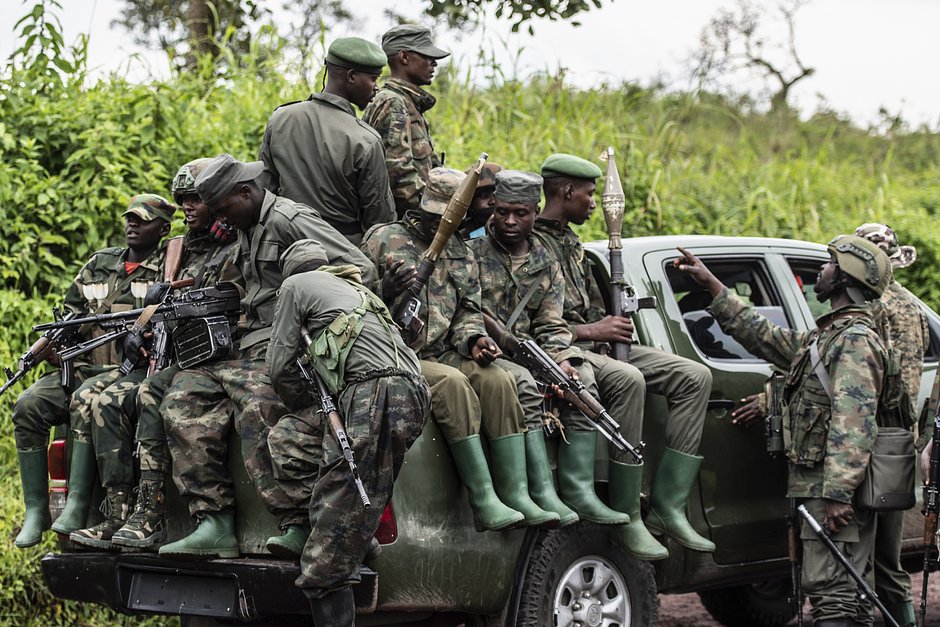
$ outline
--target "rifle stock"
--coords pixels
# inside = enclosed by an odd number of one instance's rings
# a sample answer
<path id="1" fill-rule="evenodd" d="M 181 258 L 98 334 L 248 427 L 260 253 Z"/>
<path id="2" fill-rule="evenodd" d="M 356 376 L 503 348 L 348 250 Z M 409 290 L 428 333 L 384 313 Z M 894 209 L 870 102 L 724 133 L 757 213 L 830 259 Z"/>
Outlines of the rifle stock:
<path id="1" fill-rule="evenodd" d="M 73 370 L 72 365 L 62 358 L 58 351 L 71 344 L 78 332 L 78 327 L 46 329 L 43 335 L 35 341 L 23 355 L 18 360 L 16 373 L 8 368 L 3 369 L 8 379 L 0 388 L 0 396 L 16 383 L 25 377 L 27 373 L 52 355 L 54 350 L 60 361 L 62 385 L 70 389 L 73 382 Z M 79 314 L 73 311 L 62 317 L 57 306 L 52 310 L 58 323 L 77 318 Z"/>

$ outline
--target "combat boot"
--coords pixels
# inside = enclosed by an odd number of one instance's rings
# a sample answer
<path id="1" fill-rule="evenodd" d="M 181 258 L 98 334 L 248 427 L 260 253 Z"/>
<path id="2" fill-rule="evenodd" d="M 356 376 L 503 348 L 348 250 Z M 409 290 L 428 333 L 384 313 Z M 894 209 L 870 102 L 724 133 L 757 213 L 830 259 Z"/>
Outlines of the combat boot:
<path id="1" fill-rule="evenodd" d="M 114 533 L 111 544 L 124 548 L 143 549 L 149 549 L 166 541 L 165 510 L 165 486 L 161 474 L 150 471 L 143 471 L 141 480 L 137 490 L 137 497 L 135 509 L 123 527 Z"/>
<path id="2" fill-rule="evenodd" d="M 107 495 L 101 506 L 101 510 L 105 517 L 104 521 L 92 527 L 73 531 L 69 537 L 70 541 L 79 546 L 106 550 L 112 548 L 112 537 L 127 521 L 130 515 L 133 499 L 130 487 L 114 488 L 108 487 Z"/>
<path id="3" fill-rule="evenodd" d="M 506 529 L 524 520 L 523 514 L 508 507 L 500 501 L 495 492 L 480 440 L 480 436 L 475 434 L 449 444 L 452 456 L 459 475 L 468 492 L 468 498 L 473 514 L 475 526 L 478 531 Z"/>
<path id="4" fill-rule="evenodd" d="M 687 500 L 703 460 L 700 456 L 686 454 L 666 447 L 651 488 L 651 508 L 646 523 L 650 530 L 656 533 L 668 536 L 689 549 L 705 552 L 713 552 L 716 548 L 714 543 L 698 534 L 692 527 L 686 516 Z"/>
<path id="5" fill-rule="evenodd" d="M 640 496 L 644 464 L 630 465 L 610 460 L 609 473 L 609 498 L 612 509 L 629 514 L 631 523 L 611 531 L 609 538 L 613 543 L 622 547 L 635 558 L 647 561 L 660 560 L 668 557 L 668 550 L 658 542 L 646 528 L 642 518 L 640 506 Z"/>
<path id="6" fill-rule="evenodd" d="M 204 514 L 197 524 L 197 529 L 187 536 L 175 542 L 162 546 L 159 550 L 159 556 L 182 560 L 193 560 L 223 558 L 238 558 L 240 553 L 234 531 L 235 523 L 235 514 L 215 512 Z"/>
<path id="7" fill-rule="evenodd" d="M 562 501 L 577 513 L 580 519 L 602 525 L 622 525 L 630 522 L 630 515 L 609 509 L 596 495 L 594 483 L 594 473 L 596 442 L 596 431 L 576 431 L 570 430 L 565 433 L 568 443 L 560 442 L 558 457 L 559 495 Z"/>
<path id="8" fill-rule="evenodd" d="M 519 433 L 497 438 L 490 439 L 490 446 L 492 474 L 497 495 L 504 504 L 524 515 L 523 524 L 533 526 L 543 525 L 557 528 L 560 518 L 557 513 L 544 510 L 530 498 L 526 469 L 526 463 L 524 433 Z"/>
<path id="9" fill-rule="evenodd" d="M 41 540 L 43 531 L 49 529 L 51 524 L 51 517 L 49 509 L 48 482 L 48 460 L 46 448 L 27 450 L 17 450 L 25 507 L 25 515 L 23 525 L 15 540 L 15 547 L 20 548 L 26 548 L 38 544 Z"/>
<path id="10" fill-rule="evenodd" d="M 308 525 L 289 525 L 286 529 L 283 534 L 269 538 L 266 543 L 266 547 L 269 552 L 278 557 L 285 559 L 299 560 L 302 554 L 304 547 L 311 532 L 311 527 Z"/>
<path id="11" fill-rule="evenodd" d="M 352 589 L 349 585 L 338 590 L 330 592 L 319 598 L 309 600 L 314 627 L 353 627 L 355 619 L 355 601 Z"/>
<path id="12" fill-rule="evenodd" d="M 68 494 L 65 507 L 62 513 L 53 523 L 51 527 L 54 532 L 67 535 L 86 526 L 97 469 L 97 462 L 92 444 L 73 440 L 72 444 L 68 482 Z"/>
<path id="13" fill-rule="evenodd" d="M 578 522 L 579 518 L 576 512 L 565 505 L 558 496 L 555 488 L 552 471 L 549 463 L 544 434 L 539 430 L 533 430 L 525 433 L 525 451 L 529 493 L 534 501 L 543 509 L 554 512 L 560 517 L 559 526 L 564 527 Z"/>

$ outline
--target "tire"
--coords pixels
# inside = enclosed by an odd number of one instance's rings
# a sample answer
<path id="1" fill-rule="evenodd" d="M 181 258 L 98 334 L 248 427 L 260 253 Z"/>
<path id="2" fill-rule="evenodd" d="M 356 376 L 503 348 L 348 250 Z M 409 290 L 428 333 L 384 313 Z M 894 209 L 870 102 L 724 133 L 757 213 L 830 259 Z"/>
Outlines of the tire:
<path id="1" fill-rule="evenodd" d="M 790 599 L 790 579 L 779 579 L 730 588 L 704 591 L 698 593 L 705 608 L 715 620 L 729 627 L 779 627 L 785 625 L 796 615 L 797 611 Z"/>
<path id="2" fill-rule="evenodd" d="M 519 604 L 515 625 L 521 627 L 571 627 L 576 624 L 586 627 L 640 627 L 657 624 L 659 604 L 653 569 L 649 563 L 637 560 L 607 541 L 607 533 L 598 526 L 579 522 L 567 528 L 539 533 L 520 587 Z M 600 603 L 608 607 L 606 615 Z M 597 581 L 607 581 L 602 588 Z"/>

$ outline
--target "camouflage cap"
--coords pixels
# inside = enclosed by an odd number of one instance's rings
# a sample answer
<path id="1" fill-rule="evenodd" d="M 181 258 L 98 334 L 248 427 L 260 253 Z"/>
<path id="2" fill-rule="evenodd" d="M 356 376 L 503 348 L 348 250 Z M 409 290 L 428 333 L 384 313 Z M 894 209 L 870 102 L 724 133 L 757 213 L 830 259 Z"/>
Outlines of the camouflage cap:
<path id="1" fill-rule="evenodd" d="M 195 187 L 200 196 L 207 205 L 212 206 L 227 196 L 237 183 L 253 180 L 261 174 L 264 168 L 263 162 L 259 161 L 243 163 L 228 154 L 222 154 L 210 160 L 195 180 Z"/>
<path id="2" fill-rule="evenodd" d="M 894 268 L 902 268 L 910 266 L 916 259 L 917 255 L 915 246 L 900 246 L 895 232 L 889 225 L 878 223 L 866 223 L 856 228 L 855 235 L 865 238 L 878 246 L 887 254 Z"/>
<path id="3" fill-rule="evenodd" d="M 387 56 L 377 44 L 358 37 L 345 37 L 334 40 L 327 51 L 326 63 L 348 69 L 379 75 L 387 62 Z"/>
<path id="4" fill-rule="evenodd" d="M 546 158 L 541 167 L 541 174 L 543 178 L 564 177 L 583 179 L 595 179 L 603 175 L 600 168 L 595 164 L 585 159 L 570 154 L 560 153 L 555 153 Z"/>
<path id="5" fill-rule="evenodd" d="M 171 187 L 171 191 L 178 203 L 178 196 L 186 194 L 196 194 L 195 180 L 199 174 L 211 160 L 210 158 L 200 158 L 189 162 L 181 166 L 173 180 Z"/>
<path id="6" fill-rule="evenodd" d="M 311 239 L 304 239 L 296 241 L 289 246 L 279 258 L 279 265 L 283 277 L 287 277 L 291 276 L 304 264 L 313 261 L 327 262 L 328 258 L 325 249 L 318 241 Z"/>
<path id="7" fill-rule="evenodd" d="M 461 171 L 449 168 L 438 167 L 430 170 L 428 181 L 420 202 L 420 210 L 436 215 L 443 215 L 448 204 L 466 175 Z"/>
<path id="8" fill-rule="evenodd" d="M 481 171 L 477 184 L 476 189 L 479 190 L 482 188 L 495 187 L 496 183 L 496 174 L 504 169 L 501 165 L 494 163 L 486 162 Z M 472 170 L 476 168 L 476 165 L 472 165 L 464 171 L 468 176 Z"/>
<path id="9" fill-rule="evenodd" d="M 177 209 L 177 206 L 171 203 L 164 198 L 155 194 L 146 193 L 133 196 L 127 209 L 121 216 L 135 215 L 145 221 L 151 221 L 155 219 L 161 219 L 168 223 L 172 221 L 173 216 Z"/>
<path id="10" fill-rule="evenodd" d="M 400 51 L 413 51 L 433 59 L 439 59 L 448 57 L 451 53 L 434 46 L 429 28 L 417 25 L 407 24 L 402 24 L 391 29 L 382 36 L 382 48 L 387 56 L 392 56 Z"/>
<path id="11" fill-rule="evenodd" d="M 513 170 L 504 170 L 496 173 L 496 184 L 495 197 L 499 201 L 516 204 L 537 205 L 540 200 L 540 192 L 543 182 L 543 178 L 535 173 Z"/>

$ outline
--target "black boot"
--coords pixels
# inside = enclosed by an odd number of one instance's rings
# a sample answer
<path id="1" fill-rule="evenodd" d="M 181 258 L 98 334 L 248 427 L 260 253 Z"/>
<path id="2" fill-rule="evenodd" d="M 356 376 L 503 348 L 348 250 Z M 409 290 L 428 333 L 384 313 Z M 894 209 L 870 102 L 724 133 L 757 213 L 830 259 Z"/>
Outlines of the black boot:
<path id="1" fill-rule="evenodd" d="M 319 598 L 309 600 L 314 627 L 354 627 L 355 621 L 355 603 L 352 588 L 348 586 L 329 593 Z"/>

